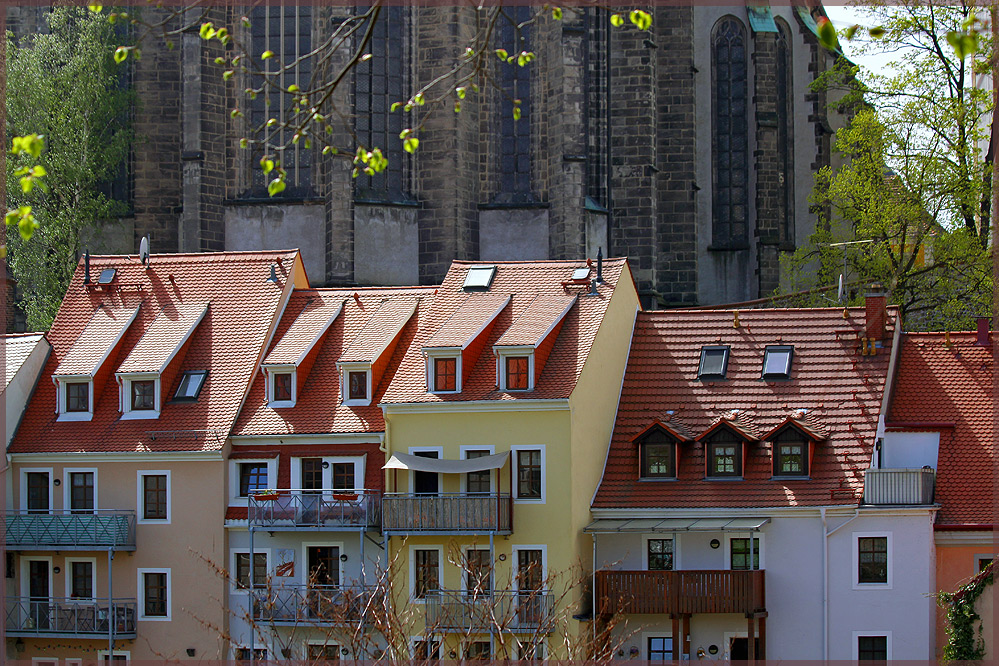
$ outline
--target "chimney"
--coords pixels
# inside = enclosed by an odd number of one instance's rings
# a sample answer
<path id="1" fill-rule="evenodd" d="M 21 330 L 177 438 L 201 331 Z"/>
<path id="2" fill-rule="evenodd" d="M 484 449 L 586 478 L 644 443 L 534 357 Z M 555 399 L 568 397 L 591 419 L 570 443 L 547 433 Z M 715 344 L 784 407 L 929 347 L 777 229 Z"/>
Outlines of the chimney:
<path id="1" fill-rule="evenodd" d="M 870 292 L 865 294 L 865 336 L 876 341 L 882 340 L 885 334 L 887 296 L 882 286 L 878 283 L 873 283 L 870 287 Z"/>
<path id="2" fill-rule="evenodd" d="M 976 345 L 981 346 L 987 346 L 991 344 L 990 317 L 977 317 L 977 328 Z"/>

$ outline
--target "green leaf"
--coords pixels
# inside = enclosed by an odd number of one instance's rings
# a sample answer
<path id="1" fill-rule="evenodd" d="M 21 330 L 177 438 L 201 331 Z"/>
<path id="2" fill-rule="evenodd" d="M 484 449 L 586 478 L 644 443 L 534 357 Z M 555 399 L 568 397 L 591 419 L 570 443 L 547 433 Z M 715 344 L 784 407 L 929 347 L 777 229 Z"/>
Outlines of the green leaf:
<path id="1" fill-rule="evenodd" d="M 513 109 L 512 114 L 514 120 L 519 120 L 521 117 L 521 110 L 519 105 L 515 105 Z"/>
<path id="2" fill-rule="evenodd" d="M 92 12 L 98 13 L 102 12 L 103 8 L 103 6 L 99 4 L 89 4 L 88 9 Z"/>
<path id="3" fill-rule="evenodd" d="M 217 33 L 212 23 L 210 22 L 204 22 L 199 31 L 201 38 L 205 40 L 209 40 L 213 38 Z"/>
<path id="4" fill-rule="evenodd" d="M 418 93 L 414 96 L 413 100 L 417 105 L 421 106 L 425 104 L 425 98 L 423 93 Z"/>
<path id="5" fill-rule="evenodd" d="M 830 50 L 836 50 L 838 47 L 838 41 L 835 27 L 829 19 L 821 16 L 817 22 L 817 33 L 821 44 L 826 48 Z"/>
<path id="6" fill-rule="evenodd" d="M 228 40 L 229 37 L 227 29 L 223 27 L 217 30 L 216 35 L 217 38 L 224 43 Z"/>
<path id="7" fill-rule="evenodd" d="M 461 105 L 460 101 L 455 101 L 454 108 L 454 112 L 456 113 L 460 113 L 461 111 Z"/>
<path id="8" fill-rule="evenodd" d="M 405 128 L 400 132 L 399 137 L 399 138 L 404 140 L 405 139 L 412 133 L 412 129 L 410 128 Z"/>
<path id="9" fill-rule="evenodd" d="M 231 110 L 230 115 L 232 119 L 238 118 L 243 116 L 242 112 L 237 108 Z"/>
<path id="10" fill-rule="evenodd" d="M 35 165 L 31 170 L 32 175 L 35 177 L 42 177 L 48 174 L 47 173 L 44 167 L 40 165 Z"/>
<path id="11" fill-rule="evenodd" d="M 390 112 L 395 112 L 398 108 L 402 106 L 402 102 L 395 102 L 391 105 Z"/>
<path id="12" fill-rule="evenodd" d="M 563 17 L 563 13 L 561 7 L 552 7 L 552 16 L 554 20 L 561 20 Z"/>
<path id="13" fill-rule="evenodd" d="M 502 49 L 497 49 L 495 52 L 499 59 L 504 60 L 508 59 L 508 52 L 504 49 L 500 48 Z"/>
<path id="14" fill-rule="evenodd" d="M 652 24 L 652 18 L 650 14 L 641 10 L 632 10 L 629 14 L 629 18 L 632 23 L 641 30 L 648 30 Z"/>
<path id="15" fill-rule="evenodd" d="M 268 51 L 264 51 L 261 55 L 261 60 L 266 60 L 274 57 L 274 55 L 275 55 L 273 51 L 267 50 Z"/>
<path id="16" fill-rule="evenodd" d="M 459 99 L 464 99 L 466 95 L 466 88 L 464 87 L 457 87 L 455 90 L 456 94 Z"/>
<path id="17" fill-rule="evenodd" d="M 521 67 L 525 66 L 529 61 L 526 56 L 524 51 L 517 55 L 517 64 Z"/>
<path id="18" fill-rule="evenodd" d="M 331 146 L 325 146 L 322 151 L 323 156 L 324 155 L 334 155 L 338 153 L 336 149 Z"/>
<path id="19" fill-rule="evenodd" d="M 884 28 L 880 26 L 874 26 L 868 30 L 870 36 L 875 39 L 879 39 L 884 36 L 886 32 Z"/>
<path id="20" fill-rule="evenodd" d="M 267 188 L 269 196 L 274 196 L 280 193 L 286 189 L 286 185 L 282 177 L 278 177 L 270 181 Z"/>
<path id="21" fill-rule="evenodd" d="M 300 91 L 300 87 L 296 84 L 290 84 L 288 88 L 288 92 L 293 93 L 299 92 Z"/>
<path id="22" fill-rule="evenodd" d="M 403 147 L 405 151 L 411 154 L 415 153 L 417 149 L 419 144 L 419 140 L 414 137 L 410 137 L 405 139 L 403 143 Z"/>
<path id="23" fill-rule="evenodd" d="M 14 137 L 12 141 L 12 146 L 11 153 L 16 155 L 25 152 L 36 159 L 40 157 L 41 153 L 44 148 L 44 139 L 43 135 L 30 134 L 20 137 Z"/>
<path id="24" fill-rule="evenodd" d="M 261 158 L 260 162 L 264 175 L 272 171 L 274 167 L 274 161 L 265 157 L 266 158 Z"/>
<path id="25" fill-rule="evenodd" d="M 223 74 L 223 80 L 227 81 L 231 79 L 234 75 L 234 70 L 226 70 Z"/>
<path id="26" fill-rule="evenodd" d="M 371 59 L 372 58 L 372 54 L 371 53 L 367 53 L 362 56 L 359 60 L 361 62 L 365 62 Z"/>
<path id="27" fill-rule="evenodd" d="M 113 57 L 115 62 L 119 64 L 123 62 L 127 58 L 128 52 L 128 48 L 123 46 L 117 48 L 114 53 Z"/>
<path id="28" fill-rule="evenodd" d="M 216 57 L 214 60 L 215 64 L 220 65 L 224 65 L 226 61 L 225 58 L 221 57 Z"/>
<path id="29" fill-rule="evenodd" d="M 978 51 L 978 34 L 973 34 L 961 33 L 954 31 L 947 32 L 947 40 L 954 50 L 956 55 L 961 61 L 965 60 L 967 56 L 972 55 Z"/>
<path id="30" fill-rule="evenodd" d="M 26 241 L 31 239 L 34 231 L 38 226 L 33 215 L 31 214 L 29 208 L 29 212 L 21 217 L 18 223 L 18 230 L 22 239 Z"/>
<path id="31" fill-rule="evenodd" d="M 245 138 L 241 138 L 239 142 L 239 144 L 240 148 L 244 149 L 248 148 L 248 140 Z"/>
<path id="32" fill-rule="evenodd" d="M 610 18 L 611 24 L 615 27 L 620 27 L 623 25 L 624 21 L 623 17 L 619 14 L 613 14 Z"/>
<path id="33" fill-rule="evenodd" d="M 251 27 L 251 23 L 248 17 L 244 16 L 242 18 L 241 16 L 241 21 L 242 25 L 246 28 L 250 28 Z"/>
<path id="34" fill-rule="evenodd" d="M 845 38 L 849 41 L 854 39 L 856 34 L 860 27 L 857 23 L 848 27 L 845 32 Z"/>
<path id="35" fill-rule="evenodd" d="M 271 127 L 276 126 L 278 122 L 276 118 L 271 118 L 266 121 L 266 125 L 267 127 Z"/>

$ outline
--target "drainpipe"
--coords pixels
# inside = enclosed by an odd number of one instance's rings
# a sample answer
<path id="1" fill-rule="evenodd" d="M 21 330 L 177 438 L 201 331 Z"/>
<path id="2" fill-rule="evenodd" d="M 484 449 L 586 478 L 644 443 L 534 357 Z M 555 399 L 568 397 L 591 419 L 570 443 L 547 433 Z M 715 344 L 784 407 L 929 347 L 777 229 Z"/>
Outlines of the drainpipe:
<path id="1" fill-rule="evenodd" d="M 593 650 L 593 655 L 596 656 L 596 632 L 597 614 L 595 580 L 597 552 L 596 533 L 591 533 L 592 543 L 592 555 L 591 578 L 591 612 L 592 616 L 591 623 Z"/>
<path id="2" fill-rule="evenodd" d="M 253 574 L 254 552 L 254 529 L 252 524 L 248 524 L 249 540 L 249 584 L 248 603 L 250 636 L 249 649 L 249 656 L 250 666 L 254 666 L 255 660 L 255 623 L 253 611 L 254 605 L 254 578 Z M 251 523 L 248 513 L 248 523 Z"/>
<path id="3" fill-rule="evenodd" d="M 108 649 L 108 664 L 113 663 L 114 633 L 114 623 L 115 623 L 113 599 L 112 563 L 114 556 L 114 551 L 113 546 L 108 548 Z"/>
<path id="4" fill-rule="evenodd" d="M 859 507 L 855 509 L 854 516 L 850 518 L 832 530 L 827 530 L 826 513 L 826 507 L 820 507 L 820 513 L 822 521 L 824 534 L 823 545 L 823 555 L 822 559 L 823 567 L 823 660 L 828 661 L 829 658 L 828 651 L 829 642 L 828 637 L 829 631 L 828 620 L 828 539 L 830 536 L 859 517 Z"/>

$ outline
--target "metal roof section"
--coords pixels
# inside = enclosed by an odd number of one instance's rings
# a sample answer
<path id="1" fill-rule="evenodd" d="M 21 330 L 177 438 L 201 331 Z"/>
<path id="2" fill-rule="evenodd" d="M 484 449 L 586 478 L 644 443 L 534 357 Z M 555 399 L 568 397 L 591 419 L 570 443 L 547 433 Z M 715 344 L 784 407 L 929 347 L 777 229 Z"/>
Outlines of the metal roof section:
<path id="1" fill-rule="evenodd" d="M 209 302 L 178 305 L 169 312 L 162 310 L 118 368 L 117 373 L 163 372 L 169 363 L 188 340 L 209 309 Z"/>
<path id="2" fill-rule="evenodd" d="M 539 294 L 531 302 L 526 309 L 502 335 L 493 347 L 512 346 L 532 346 L 537 347 L 562 320 L 577 300 L 577 295 L 547 295 Z"/>
<path id="3" fill-rule="evenodd" d="M 135 319 L 140 308 L 113 308 L 101 305 L 95 310 L 88 323 L 64 358 L 53 372 L 53 376 L 94 376 Z"/>
<path id="4" fill-rule="evenodd" d="M 330 302 L 317 297 L 305 306 L 282 337 L 266 356 L 263 365 L 299 365 L 319 341 L 342 311 L 343 301 Z"/>
<path id="5" fill-rule="evenodd" d="M 583 529 L 583 533 L 668 532 L 691 531 L 723 531 L 742 532 L 757 531 L 770 521 L 770 517 L 723 517 L 721 518 L 684 518 L 620 519 L 597 519 Z"/>
<path id="6" fill-rule="evenodd" d="M 488 327 L 511 300 L 511 296 L 507 294 L 471 294 L 457 309 L 452 315 L 423 346 L 423 348 L 459 348 L 464 349 L 470 344 Z"/>
<path id="7" fill-rule="evenodd" d="M 405 299 L 385 299 L 365 323 L 362 329 L 340 356 L 338 363 L 367 363 L 374 364 L 382 355 L 416 311 L 417 298 L 407 298 Z"/>

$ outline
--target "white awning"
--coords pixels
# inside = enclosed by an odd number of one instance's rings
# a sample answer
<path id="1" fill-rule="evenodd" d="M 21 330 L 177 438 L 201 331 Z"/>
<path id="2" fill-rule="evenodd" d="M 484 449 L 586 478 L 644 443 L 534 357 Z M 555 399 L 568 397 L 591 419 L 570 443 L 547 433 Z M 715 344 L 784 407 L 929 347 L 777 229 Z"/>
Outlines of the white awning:
<path id="1" fill-rule="evenodd" d="M 736 531 L 741 532 L 756 531 L 769 522 L 771 518 L 740 517 L 738 518 L 685 518 L 651 519 L 646 518 L 634 519 L 597 519 L 583 529 L 585 533 L 655 532 L 700 531 Z"/>
<path id="2" fill-rule="evenodd" d="M 393 454 L 388 462 L 384 465 L 382 469 L 397 469 L 439 473 L 452 473 L 456 474 L 490 470 L 502 468 L 509 457 L 509 452 L 475 458 L 458 460 L 430 458 L 400 453 Z"/>

